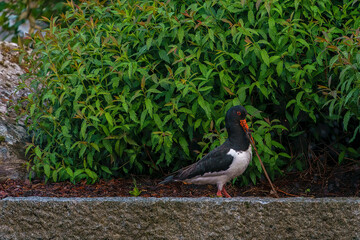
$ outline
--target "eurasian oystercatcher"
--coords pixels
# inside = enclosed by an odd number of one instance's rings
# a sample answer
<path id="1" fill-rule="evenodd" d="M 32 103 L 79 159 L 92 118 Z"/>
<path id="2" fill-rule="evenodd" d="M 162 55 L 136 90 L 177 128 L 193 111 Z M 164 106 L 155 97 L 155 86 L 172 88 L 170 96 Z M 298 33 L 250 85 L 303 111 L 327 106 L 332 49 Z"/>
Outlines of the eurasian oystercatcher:
<path id="1" fill-rule="evenodd" d="M 232 107 L 226 112 L 225 123 L 228 134 L 228 138 L 223 144 L 207 154 L 204 158 L 193 164 L 181 169 L 158 184 L 165 184 L 170 182 L 179 181 L 194 184 L 217 184 L 217 196 L 222 197 L 223 193 L 227 198 L 231 197 L 226 191 L 224 186 L 227 182 L 243 173 L 248 166 L 252 158 L 252 150 L 250 140 L 252 138 L 245 117 L 246 119 L 247 112 L 245 108 L 239 105 Z"/>

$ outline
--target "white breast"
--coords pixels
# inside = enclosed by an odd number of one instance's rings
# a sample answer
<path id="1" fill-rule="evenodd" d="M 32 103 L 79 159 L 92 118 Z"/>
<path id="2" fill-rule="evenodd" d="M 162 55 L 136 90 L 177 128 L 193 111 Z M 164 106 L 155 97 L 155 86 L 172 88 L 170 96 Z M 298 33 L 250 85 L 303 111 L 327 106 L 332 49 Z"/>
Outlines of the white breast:
<path id="1" fill-rule="evenodd" d="M 230 166 L 228 170 L 225 171 L 227 172 L 226 175 L 227 175 L 231 178 L 230 179 L 234 178 L 240 175 L 245 171 L 249 164 L 252 158 L 252 149 L 250 144 L 249 147 L 246 151 L 236 151 L 232 149 L 230 149 L 230 151 L 226 154 L 233 156 L 234 158 L 233 162 Z"/>

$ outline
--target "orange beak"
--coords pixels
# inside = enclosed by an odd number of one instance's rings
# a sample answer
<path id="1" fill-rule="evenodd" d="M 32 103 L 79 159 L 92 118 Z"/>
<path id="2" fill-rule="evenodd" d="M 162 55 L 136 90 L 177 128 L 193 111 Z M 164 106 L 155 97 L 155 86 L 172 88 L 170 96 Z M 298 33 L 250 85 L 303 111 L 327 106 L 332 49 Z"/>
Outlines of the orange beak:
<path id="1" fill-rule="evenodd" d="M 240 120 L 240 124 L 244 130 L 248 137 L 250 141 L 252 141 L 253 144 L 254 142 L 254 141 L 252 137 L 251 132 L 249 128 L 245 119 L 244 120 Z"/>

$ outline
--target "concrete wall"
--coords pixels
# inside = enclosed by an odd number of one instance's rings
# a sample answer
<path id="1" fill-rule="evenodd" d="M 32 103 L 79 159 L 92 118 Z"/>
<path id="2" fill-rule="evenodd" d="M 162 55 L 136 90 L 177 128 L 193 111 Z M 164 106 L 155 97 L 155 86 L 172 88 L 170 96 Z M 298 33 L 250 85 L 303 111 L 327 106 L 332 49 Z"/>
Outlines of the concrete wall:
<path id="1" fill-rule="evenodd" d="M 314 199 L 296 198 L 282 199 L 260 198 L 236 198 L 230 199 L 208 198 L 108 198 L 49 198 L 30 197 L 26 198 L 7 198 L 0 201 L 0 239 L 360 239 L 360 199 L 354 198 Z"/>

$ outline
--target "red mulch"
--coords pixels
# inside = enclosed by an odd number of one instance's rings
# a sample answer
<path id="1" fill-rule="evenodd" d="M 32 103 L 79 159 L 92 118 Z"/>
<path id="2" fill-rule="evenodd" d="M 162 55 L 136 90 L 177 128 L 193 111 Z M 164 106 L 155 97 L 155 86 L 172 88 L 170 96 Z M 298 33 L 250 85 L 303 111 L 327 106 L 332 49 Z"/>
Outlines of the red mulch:
<path id="1" fill-rule="evenodd" d="M 360 166 L 355 164 L 346 166 L 336 166 L 321 174 L 308 170 L 301 172 L 297 172 L 289 173 L 276 179 L 273 183 L 277 190 L 280 197 L 360 197 Z M 39 180 L 30 181 L 10 180 L 0 183 L 0 199 L 7 197 L 24 197 L 31 196 L 54 197 L 125 197 L 134 196 L 130 193 L 134 188 L 133 179 L 113 179 L 108 181 L 102 180 L 94 184 L 88 184 L 84 181 L 74 184 L 68 182 L 54 183 L 45 183 Z M 139 197 L 216 197 L 216 186 L 208 185 L 201 186 L 179 183 L 173 183 L 166 185 L 156 185 L 161 179 L 152 179 L 148 177 L 135 177 L 137 187 L 141 192 Z M 240 187 L 227 184 L 227 190 L 230 195 L 234 197 L 241 196 L 255 196 L 259 197 L 274 196 L 270 194 L 271 188 L 265 179 L 255 185 Z"/>

